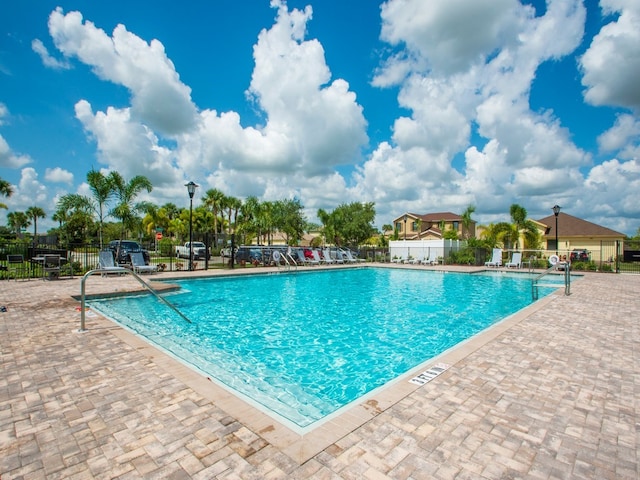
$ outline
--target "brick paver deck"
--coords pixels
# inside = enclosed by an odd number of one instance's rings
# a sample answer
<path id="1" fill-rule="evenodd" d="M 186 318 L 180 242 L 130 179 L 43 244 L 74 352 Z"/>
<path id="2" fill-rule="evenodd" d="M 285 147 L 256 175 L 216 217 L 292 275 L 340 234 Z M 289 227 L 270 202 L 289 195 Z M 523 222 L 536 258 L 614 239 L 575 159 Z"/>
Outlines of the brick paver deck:
<path id="1" fill-rule="evenodd" d="M 79 303 L 70 296 L 80 293 L 80 279 L 5 281 L 0 282 L 0 304 L 8 309 L 0 314 L 0 479 L 154 479 L 276 479 L 280 478 L 357 479 L 640 479 L 638 451 L 640 426 L 640 276 L 590 273 L 572 285 L 572 295 L 553 294 L 479 338 L 442 356 L 451 368 L 421 387 L 411 386 L 405 379 L 308 436 L 292 433 L 173 360 L 102 317 L 89 315 L 86 332 L 79 334 Z M 132 279 L 92 277 L 87 282 L 87 293 L 123 291 L 136 286 Z"/>

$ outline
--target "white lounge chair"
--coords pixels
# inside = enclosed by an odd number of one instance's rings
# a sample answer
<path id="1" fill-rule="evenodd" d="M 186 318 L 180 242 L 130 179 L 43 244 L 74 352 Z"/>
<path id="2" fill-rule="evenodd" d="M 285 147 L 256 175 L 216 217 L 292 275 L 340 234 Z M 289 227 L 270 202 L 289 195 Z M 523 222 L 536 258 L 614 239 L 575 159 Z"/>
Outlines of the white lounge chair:
<path id="1" fill-rule="evenodd" d="M 336 260 L 332 258 L 330 250 L 327 248 L 326 247 L 323 251 L 323 259 L 326 264 L 333 264 L 337 263 Z"/>
<path id="2" fill-rule="evenodd" d="M 320 265 L 322 262 L 322 258 L 321 260 L 320 255 L 317 250 L 312 249 L 311 252 L 312 257 L 313 255 L 313 260 L 311 263 L 314 265 Z"/>
<path id="3" fill-rule="evenodd" d="M 120 267 L 115 265 L 113 253 L 109 250 L 99 252 L 99 261 L 98 268 L 102 273 L 103 276 L 109 273 L 123 273 L 127 270 L 123 267 Z"/>
<path id="4" fill-rule="evenodd" d="M 438 264 L 437 253 L 436 251 L 430 252 L 429 257 L 422 260 L 421 264 L 426 265 L 436 265 Z"/>
<path id="5" fill-rule="evenodd" d="M 502 249 L 498 248 L 494 248 L 493 250 L 492 259 L 489 261 L 485 262 L 485 266 L 490 267 L 498 267 L 502 266 Z"/>
<path id="6" fill-rule="evenodd" d="M 360 259 L 352 255 L 351 251 L 347 249 L 348 250 L 342 250 L 342 252 L 346 261 L 350 263 L 355 263 L 362 262 L 366 261 L 364 259 Z"/>
<path id="7" fill-rule="evenodd" d="M 146 265 L 142 252 L 131 252 L 130 255 L 131 262 L 134 273 L 152 273 L 157 271 L 157 265 Z"/>
<path id="8" fill-rule="evenodd" d="M 522 262 L 522 253 L 520 252 L 514 252 L 512 255 L 511 261 L 507 262 L 504 266 L 508 268 L 514 267 L 512 268 L 521 268 Z"/>

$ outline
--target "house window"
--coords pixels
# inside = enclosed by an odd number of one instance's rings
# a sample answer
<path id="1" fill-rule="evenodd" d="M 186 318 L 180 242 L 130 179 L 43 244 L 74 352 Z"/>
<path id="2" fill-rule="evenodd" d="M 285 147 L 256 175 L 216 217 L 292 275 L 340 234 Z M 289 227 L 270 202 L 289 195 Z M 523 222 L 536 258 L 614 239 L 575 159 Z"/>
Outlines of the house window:
<path id="1" fill-rule="evenodd" d="M 458 221 L 454 221 L 453 224 L 453 229 L 454 231 L 458 231 L 459 227 L 459 223 Z"/>
<path id="2" fill-rule="evenodd" d="M 397 232 L 402 231 L 402 222 L 397 222 L 395 228 Z"/>
<path id="3" fill-rule="evenodd" d="M 418 230 L 418 226 L 417 221 L 413 221 L 415 222 L 412 222 L 412 231 L 414 231 L 414 232 Z"/>

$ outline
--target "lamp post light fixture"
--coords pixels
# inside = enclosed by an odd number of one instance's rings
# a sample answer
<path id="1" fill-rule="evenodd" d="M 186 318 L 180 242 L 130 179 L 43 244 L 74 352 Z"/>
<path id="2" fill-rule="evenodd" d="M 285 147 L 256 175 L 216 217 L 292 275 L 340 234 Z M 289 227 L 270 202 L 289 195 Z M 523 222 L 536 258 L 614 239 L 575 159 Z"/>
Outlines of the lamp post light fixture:
<path id="1" fill-rule="evenodd" d="M 552 208 L 553 212 L 555 216 L 555 231 L 556 251 L 556 255 L 558 255 L 559 248 L 558 243 L 558 218 L 561 208 L 560 206 L 556 204 Z"/>
<path id="2" fill-rule="evenodd" d="M 408 217 L 406 213 L 404 216 L 404 241 L 406 241 L 407 223 L 407 219 Z"/>
<path id="3" fill-rule="evenodd" d="M 198 186 L 198 185 L 191 181 L 185 185 L 187 188 L 190 200 L 189 226 L 189 263 L 188 270 L 192 272 L 193 260 L 193 242 L 192 219 L 192 215 L 193 197 Z"/>

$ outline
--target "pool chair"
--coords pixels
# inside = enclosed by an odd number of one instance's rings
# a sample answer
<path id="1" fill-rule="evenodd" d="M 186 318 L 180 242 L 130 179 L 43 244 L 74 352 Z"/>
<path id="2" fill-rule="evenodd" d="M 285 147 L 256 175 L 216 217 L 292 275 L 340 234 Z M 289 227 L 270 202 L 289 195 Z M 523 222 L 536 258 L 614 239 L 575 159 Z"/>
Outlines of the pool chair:
<path id="1" fill-rule="evenodd" d="M 493 250 L 492 259 L 489 261 L 485 262 L 485 266 L 490 267 L 498 267 L 502 266 L 502 249 L 498 248 L 494 248 Z"/>
<path id="2" fill-rule="evenodd" d="M 144 259 L 142 252 L 131 252 L 130 257 L 133 270 L 136 273 L 152 273 L 157 271 L 157 265 L 146 265 Z"/>
<path id="3" fill-rule="evenodd" d="M 28 266 L 29 265 L 25 264 L 23 255 L 19 254 L 7 254 L 7 279 L 9 279 L 12 275 L 15 280 L 19 278 L 25 279 L 29 279 L 29 271 Z"/>
<path id="4" fill-rule="evenodd" d="M 521 268 L 522 262 L 522 253 L 520 252 L 514 252 L 512 255 L 511 261 L 507 262 L 504 266 L 508 268 L 514 267 L 512 268 Z"/>
<path id="5" fill-rule="evenodd" d="M 99 252 L 99 259 L 98 270 L 102 272 L 102 276 L 111 273 L 115 273 L 122 274 L 127 270 L 123 267 L 120 267 L 115 265 L 113 253 L 109 250 Z"/>
<path id="6" fill-rule="evenodd" d="M 335 259 L 332 258 L 330 250 L 327 248 L 323 250 L 323 254 L 324 262 L 327 264 L 333 264 L 337 263 Z"/>
<path id="7" fill-rule="evenodd" d="M 403 257 L 394 257 L 393 259 L 392 257 L 391 263 L 405 263 L 407 260 L 407 258 Z"/>
<path id="8" fill-rule="evenodd" d="M 343 250 L 343 255 L 344 255 L 347 262 L 352 263 L 364 262 L 366 260 L 353 256 L 352 252 L 348 249 L 347 250 Z"/>
<path id="9" fill-rule="evenodd" d="M 421 264 L 426 265 L 438 265 L 437 252 L 433 251 L 435 252 L 430 252 L 429 256 L 428 258 L 424 258 L 421 262 Z"/>
<path id="10" fill-rule="evenodd" d="M 319 264 L 324 263 L 324 261 L 320 256 L 318 251 L 314 249 L 312 252 L 313 259 L 315 264 Z"/>

